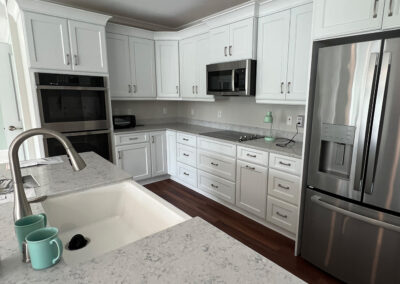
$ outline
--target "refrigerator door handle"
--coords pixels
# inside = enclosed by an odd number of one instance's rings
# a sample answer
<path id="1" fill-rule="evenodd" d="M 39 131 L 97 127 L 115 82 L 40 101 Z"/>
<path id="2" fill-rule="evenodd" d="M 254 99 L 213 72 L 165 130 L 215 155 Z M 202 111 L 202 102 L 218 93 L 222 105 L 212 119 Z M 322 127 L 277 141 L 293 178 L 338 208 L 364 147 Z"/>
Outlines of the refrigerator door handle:
<path id="1" fill-rule="evenodd" d="M 376 226 L 377 226 L 400 233 L 400 227 L 398 226 L 393 225 L 389 223 L 385 222 L 352 212 L 339 207 L 333 205 L 322 200 L 322 197 L 318 195 L 314 195 L 311 197 L 311 201 L 327 209 L 338 213 L 357 220 Z"/>
<path id="2" fill-rule="evenodd" d="M 361 122 L 358 141 L 356 161 L 356 165 L 354 183 L 354 190 L 361 191 L 363 186 L 364 177 L 366 162 L 367 151 L 365 146 L 366 146 L 369 140 L 370 133 L 369 131 L 372 118 L 370 114 L 371 104 L 370 105 L 371 100 L 374 96 L 373 93 L 374 93 L 377 77 L 378 65 L 379 53 L 371 53 L 368 70 L 366 86 L 364 103 L 362 109 L 361 118 Z"/>
<path id="3" fill-rule="evenodd" d="M 385 52 L 382 58 L 382 65 L 381 70 L 375 103 L 375 109 L 373 117 L 373 122 L 371 132 L 371 136 L 368 155 L 368 163 L 366 168 L 365 183 L 365 187 L 364 192 L 367 194 L 373 194 L 373 186 L 375 175 L 375 171 L 379 148 L 379 142 L 380 133 L 384 111 L 384 107 L 385 95 L 387 91 L 387 85 L 390 74 L 391 53 Z"/>

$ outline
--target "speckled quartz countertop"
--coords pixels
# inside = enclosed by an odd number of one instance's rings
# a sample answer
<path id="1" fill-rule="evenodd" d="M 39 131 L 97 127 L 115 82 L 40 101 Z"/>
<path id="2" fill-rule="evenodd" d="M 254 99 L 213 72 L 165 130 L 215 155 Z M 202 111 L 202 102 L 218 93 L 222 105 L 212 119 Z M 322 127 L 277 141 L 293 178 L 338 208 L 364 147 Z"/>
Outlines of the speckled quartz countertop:
<path id="1" fill-rule="evenodd" d="M 222 129 L 213 128 L 190 124 L 182 123 L 170 123 L 166 124 L 151 124 L 144 126 L 138 126 L 134 128 L 123 129 L 115 130 L 115 134 L 131 133 L 140 132 L 158 131 L 167 130 L 173 130 L 201 136 L 203 132 L 204 133 L 218 131 L 224 130 Z M 266 142 L 263 138 L 254 140 L 240 142 L 236 142 L 204 136 L 210 139 L 221 140 L 225 142 L 231 143 L 235 144 L 239 146 L 243 146 L 288 156 L 301 159 L 302 157 L 302 142 L 291 143 L 288 147 L 282 147 L 276 146 L 276 142 Z"/>
<path id="2" fill-rule="evenodd" d="M 132 243 L 117 250 L 112 251 L 86 262 L 68 265 L 62 260 L 56 266 L 40 271 L 33 270 L 30 265 L 21 262 L 21 257 L 14 234 L 12 213 L 13 209 L 13 203 L 0 204 L 0 283 L 205 283 L 304 283 L 300 279 L 203 220 L 197 217 Z M 127 174 L 117 168 L 112 164 L 93 153 L 83 153 L 83 157 L 87 164 L 86 170 L 74 174 L 67 163 L 56 165 L 43 166 L 25 169 L 22 174 L 32 174 L 42 186 L 35 191 L 38 196 L 45 194 L 51 196 L 81 190 L 88 190 L 92 187 L 121 181 L 131 178 Z M 32 204 L 33 213 L 39 213 L 44 211 L 40 203 Z M 5 175 L 10 174 L 5 170 L 4 165 L 0 165 L 0 174 Z"/>

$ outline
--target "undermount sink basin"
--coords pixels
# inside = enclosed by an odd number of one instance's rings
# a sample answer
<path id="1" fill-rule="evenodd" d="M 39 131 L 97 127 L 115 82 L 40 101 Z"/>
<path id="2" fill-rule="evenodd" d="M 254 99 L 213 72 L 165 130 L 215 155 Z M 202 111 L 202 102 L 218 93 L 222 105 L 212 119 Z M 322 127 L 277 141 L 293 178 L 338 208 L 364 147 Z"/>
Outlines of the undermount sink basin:
<path id="1" fill-rule="evenodd" d="M 65 247 L 75 234 L 81 234 L 88 238 L 89 242 L 84 248 L 73 251 L 64 248 L 63 258 L 66 263 L 75 263 L 85 261 L 121 247 L 145 237 L 180 223 L 191 218 L 186 214 L 148 190 L 132 181 L 126 181 L 120 183 L 55 197 L 50 197 L 42 203 L 47 216 L 49 225 L 59 229 L 59 236 Z"/>

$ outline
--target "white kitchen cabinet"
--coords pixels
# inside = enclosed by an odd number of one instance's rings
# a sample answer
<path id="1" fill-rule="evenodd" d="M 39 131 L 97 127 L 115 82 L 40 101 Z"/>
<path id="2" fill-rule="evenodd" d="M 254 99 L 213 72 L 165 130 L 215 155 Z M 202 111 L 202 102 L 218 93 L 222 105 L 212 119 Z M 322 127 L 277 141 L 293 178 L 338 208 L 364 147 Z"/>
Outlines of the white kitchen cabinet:
<path id="1" fill-rule="evenodd" d="M 107 62 L 107 57 L 105 37 L 105 30 L 104 26 L 96 25 L 72 20 L 68 20 L 68 24 L 70 37 L 71 53 L 73 70 L 85 72 L 100 72 L 105 73 L 108 71 Z"/>
<path id="2" fill-rule="evenodd" d="M 158 132 L 154 132 L 150 133 L 151 159 L 152 177 L 167 174 L 168 170 L 167 165 L 167 152 L 166 135 L 165 131 L 160 131 Z"/>
<path id="3" fill-rule="evenodd" d="M 324 38 L 347 35 L 349 34 L 363 32 L 368 32 L 381 29 L 382 19 L 385 3 L 385 1 L 387 6 L 390 0 L 314 0 L 314 38 Z"/>
<path id="4" fill-rule="evenodd" d="M 236 186 L 236 205 L 241 208 L 263 219 L 267 218 L 266 217 L 267 188 L 268 173 L 268 169 L 264 167 L 253 164 L 238 160 L 237 163 Z"/>
<path id="5" fill-rule="evenodd" d="M 131 81 L 132 88 L 131 89 L 134 98 L 156 98 L 156 89 L 155 66 L 155 56 L 154 41 L 152 40 L 130 37 L 129 40 L 131 75 L 132 80 Z"/>
<path id="6" fill-rule="evenodd" d="M 383 15 L 383 21 L 382 28 L 385 29 L 390 29 L 399 28 L 400 26 L 400 0 L 386 0 Z"/>
<path id="7" fill-rule="evenodd" d="M 167 130 L 166 133 L 167 152 L 167 156 L 168 174 L 172 176 L 176 176 L 177 172 L 177 143 L 177 134 L 175 131 Z"/>
<path id="8" fill-rule="evenodd" d="M 196 90 L 196 98 L 200 100 L 204 100 L 215 101 L 214 96 L 210 95 L 207 95 L 207 76 L 206 67 L 209 63 L 210 47 L 210 43 L 208 34 L 204 34 L 206 35 L 201 35 L 197 37 L 197 41 L 196 64 L 196 74 L 197 79 Z"/>
<path id="9" fill-rule="evenodd" d="M 131 75 L 130 66 L 131 64 L 129 58 L 130 54 L 129 47 L 129 38 L 128 36 L 110 33 L 107 33 L 107 45 L 109 68 L 109 76 L 110 92 L 111 98 L 129 98 L 132 96 L 131 91 Z"/>
<path id="10" fill-rule="evenodd" d="M 254 18 L 249 18 L 224 26 L 215 28 L 210 30 L 210 59 L 211 63 L 214 63 L 226 61 L 231 61 L 256 58 L 255 57 L 256 35 L 255 37 L 256 26 Z"/>
<path id="11" fill-rule="evenodd" d="M 157 97 L 160 99 L 176 99 L 180 97 L 179 86 L 179 52 L 178 41 L 156 41 L 156 66 L 157 88 Z"/>
<path id="12" fill-rule="evenodd" d="M 27 12 L 24 14 L 27 42 L 29 54 L 30 66 L 36 68 L 41 68 L 61 70 L 71 70 L 71 56 L 68 32 L 68 26 L 67 19 Z"/>
<path id="13" fill-rule="evenodd" d="M 267 207 L 267 215 L 266 217 L 267 221 L 288 231 L 295 234 L 297 232 L 298 216 L 298 207 L 275 198 L 271 196 L 268 196 Z"/>
<path id="14" fill-rule="evenodd" d="M 150 143 L 140 143 L 138 144 L 134 144 L 123 146 L 119 146 L 116 148 L 117 158 L 116 162 L 119 167 L 125 171 L 132 175 L 134 180 L 140 180 L 152 177 L 152 172 L 150 156 Z"/>
<path id="15" fill-rule="evenodd" d="M 308 4 L 260 18 L 258 26 L 257 71 L 257 77 L 264 80 L 257 80 L 257 93 L 256 98 L 257 102 L 261 103 L 304 104 L 307 98 L 308 76 L 309 64 L 311 52 L 311 41 L 312 5 Z"/>

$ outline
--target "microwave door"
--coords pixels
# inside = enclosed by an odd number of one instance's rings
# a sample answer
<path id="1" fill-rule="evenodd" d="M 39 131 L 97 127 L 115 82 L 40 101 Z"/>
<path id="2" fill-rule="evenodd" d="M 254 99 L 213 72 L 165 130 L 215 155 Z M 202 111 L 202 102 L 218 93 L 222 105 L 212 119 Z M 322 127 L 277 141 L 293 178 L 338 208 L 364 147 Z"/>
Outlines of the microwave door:
<path id="1" fill-rule="evenodd" d="M 310 146 L 314 153 L 309 156 L 309 167 L 307 179 L 307 186 L 315 188 L 354 200 L 361 201 L 363 176 L 365 164 L 366 150 L 365 146 L 369 138 L 371 99 L 374 95 L 378 69 L 381 41 L 350 43 L 342 45 L 323 47 L 318 50 L 318 59 L 314 92 L 315 96 L 312 121 Z"/>

